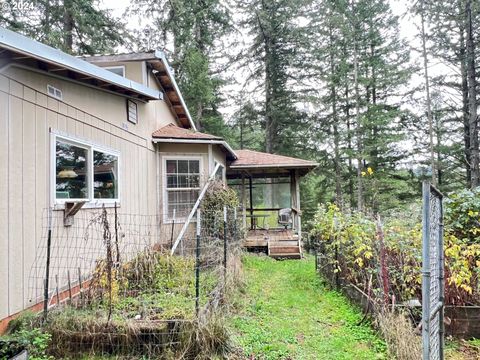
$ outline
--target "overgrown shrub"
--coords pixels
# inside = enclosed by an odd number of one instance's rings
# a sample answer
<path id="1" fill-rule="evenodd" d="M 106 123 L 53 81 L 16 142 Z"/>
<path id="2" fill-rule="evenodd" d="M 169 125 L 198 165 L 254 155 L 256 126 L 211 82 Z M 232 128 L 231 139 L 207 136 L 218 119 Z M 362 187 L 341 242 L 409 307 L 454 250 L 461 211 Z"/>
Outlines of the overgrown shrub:
<path id="1" fill-rule="evenodd" d="M 327 204 L 319 207 L 311 225 L 313 244 L 321 253 L 329 271 L 349 282 L 366 290 L 371 282 L 372 293 L 380 294 L 384 288 L 380 274 L 380 241 L 376 221 L 371 217 L 359 212 L 343 213 L 335 204 Z M 446 303 L 454 305 L 480 304 L 479 276 L 480 272 L 480 190 L 472 191 L 466 190 L 449 196 L 444 203 L 445 212 L 444 225 L 446 293 Z M 388 279 L 388 290 L 391 300 L 402 301 L 421 297 L 421 270 L 422 242 L 421 210 L 418 205 L 407 211 L 392 213 L 384 218 L 382 224 L 383 242 Z"/>
<path id="2" fill-rule="evenodd" d="M 39 327 L 40 323 L 39 317 L 37 315 L 30 312 L 26 312 L 19 317 L 11 322 L 8 329 L 7 335 L 0 337 L 0 359 L 8 359 L 16 355 L 25 349 L 28 351 L 30 360 L 49 360 L 54 358 L 48 355 L 47 354 L 47 349 L 51 341 L 51 335 Z"/>
<path id="3" fill-rule="evenodd" d="M 211 212 L 218 211 L 223 212 L 223 209 L 225 206 L 229 208 L 235 208 L 239 206 L 239 200 L 235 190 L 230 187 L 225 186 L 221 181 L 214 181 L 209 187 L 202 201 L 201 209 L 207 212 Z"/>

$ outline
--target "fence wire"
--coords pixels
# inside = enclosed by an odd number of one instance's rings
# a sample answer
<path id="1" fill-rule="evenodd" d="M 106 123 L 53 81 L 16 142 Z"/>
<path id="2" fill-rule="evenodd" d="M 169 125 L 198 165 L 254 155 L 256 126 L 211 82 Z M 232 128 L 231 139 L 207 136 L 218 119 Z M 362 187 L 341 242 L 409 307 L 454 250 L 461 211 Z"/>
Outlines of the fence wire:
<path id="1" fill-rule="evenodd" d="M 45 210 L 43 219 L 44 231 L 29 277 L 29 298 L 32 304 L 43 303 L 47 294 L 48 315 L 45 329 L 52 334 L 53 354 L 62 357 L 75 353 L 87 352 L 91 354 L 143 354 L 153 355 L 176 346 L 185 333 L 192 330 L 193 324 L 200 317 L 221 305 L 227 280 L 237 270 L 242 232 L 236 209 L 228 208 L 226 219 L 223 211 L 200 211 L 199 239 L 196 235 L 196 222 L 189 227 L 173 257 L 169 252 L 183 225 L 180 221 L 167 220 L 163 215 L 142 215 L 121 213 L 115 208 L 80 211 L 76 214 L 72 226 L 64 227 L 63 211 Z"/>

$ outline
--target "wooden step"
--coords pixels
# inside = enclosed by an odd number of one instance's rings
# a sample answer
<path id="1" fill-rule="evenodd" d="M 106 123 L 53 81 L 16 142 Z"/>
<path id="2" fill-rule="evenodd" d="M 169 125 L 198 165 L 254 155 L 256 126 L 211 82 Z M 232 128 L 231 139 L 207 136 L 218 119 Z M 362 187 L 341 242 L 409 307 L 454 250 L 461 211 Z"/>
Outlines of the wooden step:
<path id="1" fill-rule="evenodd" d="M 270 241 L 270 246 L 298 246 L 298 240 L 276 240 L 274 241 Z"/>
<path id="2" fill-rule="evenodd" d="M 270 254 L 272 255 L 280 253 L 283 254 L 300 254 L 300 250 L 298 246 L 270 246 L 269 249 Z"/>
<path id="3" fill-rule="evenodd" d="M 270 254 L 270 258 L 271 257 L 275 259 L 301 259 L 301 254 L 299 253 L 278 253 L 274 254 Z"/>

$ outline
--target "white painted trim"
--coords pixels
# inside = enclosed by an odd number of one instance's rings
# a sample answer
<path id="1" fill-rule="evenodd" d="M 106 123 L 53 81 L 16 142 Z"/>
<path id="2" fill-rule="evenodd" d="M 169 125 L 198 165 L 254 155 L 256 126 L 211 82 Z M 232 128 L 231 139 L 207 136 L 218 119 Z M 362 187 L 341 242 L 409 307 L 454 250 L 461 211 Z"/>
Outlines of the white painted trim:
<path id="1" fill-rule="evenodd" d="M 203 156 L 197 154 L 193 155 L 181 154 L 183 155 L 165 155 L 161 154 L 162 174 L 162 183 L 161 188 L 163 199 L 163 215 L 162 217 L 163 223 L 167 224 L 171 223 L 173 219 L 168 218 L 168 201 L 167 178 L 167 169 L 166 164 L 167 160 L 199 160 L 199 170 L 200 182 L 198 188 L 179 188 L 169 189 L 174 191 L 191 190 L 197 190 L 200 192 L 203 185 L 202 180 L 202 175 L 204 171 Z M 176 223 L 183 222 L 187 219 L 185 218 L 180 218 L 176 217 Z"/>
<path id="2" fill-rule="evenodd" d="M 50 182 L 50 204 L 55 210 L 64 209 L 64 203 L 72 201 L 88 201 L 83 208 L 96 208 L 104 206 L 109 206 L 120 205 L 121 196 L 121 178 L 122 172 L 120 152 L 102 145 L 95 144 L 90 141 L 86 141 L 59 131 L 54 129 L 50 129 Z M 56 143 L 59 140 L 87 150 L 87 189 L 88 197 L 85 199 L 56 199 Z M 94 151 L 102 152 L 117 157 L 117 199 L 98 199 L 94 198 L 93 187 L 94 182 L 93 155 Z"/>
<path id="3" fill-rule="evenodd" d="M 210 142 L 208 145 L 208 172 L 210 173 L 213 169 L 215 165 L 214 166 L 213 150 L 213 146 Z"/>
<path id="4" fill-rule="evenodd" d="M 50 129 L 50 133 L 61 138 L 65 138 L 68 141 L 74 142 L 80 144 L 84 146 L 94 147 L 96 150 L 100 150 L 106 152 L 110 154 L 120 156 L 120 151 L 113 149 L 102 144 L 94 141 L 92 141 L 86 138 L 72 135 L 66 132 L 51 128 Z"/>
<path id="5" fill-rule="evenodd" d="M 219 164 L 222 169 L 222 180 L 226 185 L 226 166 L 221 162 L 214 158 L 214 168 Z"/>

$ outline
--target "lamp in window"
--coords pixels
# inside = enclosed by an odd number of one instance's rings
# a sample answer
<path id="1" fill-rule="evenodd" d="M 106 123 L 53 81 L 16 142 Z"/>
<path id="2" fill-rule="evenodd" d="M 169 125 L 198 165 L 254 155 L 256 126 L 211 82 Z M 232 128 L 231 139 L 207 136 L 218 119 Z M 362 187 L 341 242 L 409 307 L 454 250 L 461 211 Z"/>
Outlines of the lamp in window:
<path id="1" fill-rule="evenodd" d="M 58 178 L 74 178 L 78 177 L 78 174 L 74 171 L 73 167 L 66 167 L 60 171 L 59 172 L 57 175 Z"/>

